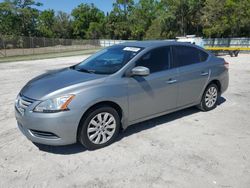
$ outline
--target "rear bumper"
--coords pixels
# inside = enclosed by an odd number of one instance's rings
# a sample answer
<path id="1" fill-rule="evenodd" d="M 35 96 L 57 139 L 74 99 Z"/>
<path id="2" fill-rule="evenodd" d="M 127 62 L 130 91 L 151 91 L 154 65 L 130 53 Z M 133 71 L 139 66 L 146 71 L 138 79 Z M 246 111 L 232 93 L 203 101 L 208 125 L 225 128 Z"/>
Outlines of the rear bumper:
<path id="1" fill-rule="evenodd" d="M 224 72 L 220 79 L 221 87 L 221 94 L 225 92 L 228 88 L 229 84 L 229 74 L 228 70 Z"/>
<path id="2" fill-rule="evenodd" d="M 65 145 L 72 144 L 77 142 L 77 132 L 78 126 L 80 119 L 77 113 L 72 111 L 68 111 L 56 113 L 35 113 L 31 111 L 26 111 L 22 116 L 15 108 L 15 114 L 18 126 L 20 130 L 27 138 L 33 142 L 48 145 Z"/>

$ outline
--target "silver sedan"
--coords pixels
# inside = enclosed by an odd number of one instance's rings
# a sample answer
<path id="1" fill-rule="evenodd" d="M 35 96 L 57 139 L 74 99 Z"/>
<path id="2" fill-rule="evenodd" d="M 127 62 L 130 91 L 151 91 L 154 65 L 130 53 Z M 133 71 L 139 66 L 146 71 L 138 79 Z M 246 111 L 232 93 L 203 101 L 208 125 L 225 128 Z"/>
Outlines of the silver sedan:
<path id="1" fill-rule="evenodd" d="M 120 130 L 139 122 L 192 106 L 196 106 L 205 112 L 215 108 L 219 97 L 228 87 L 229 78 L 228 71 L 228 64 L 224 59 L 216 57 L 203 49 L 191 44 L 161 41 L 145 41 L 143 42 L 130 42 L 117 45 L 104 49 L 82 62 L 71 67 L 47 73 L 34 78 L 25 85 L 18 95 L 15 105 L 15 113 L 18 126 L 25 136 L 33 142 L 50 145 L 65 145 L 79 142 L 89 149 L 97 149 L 108 145 L 114 142 Z"/>

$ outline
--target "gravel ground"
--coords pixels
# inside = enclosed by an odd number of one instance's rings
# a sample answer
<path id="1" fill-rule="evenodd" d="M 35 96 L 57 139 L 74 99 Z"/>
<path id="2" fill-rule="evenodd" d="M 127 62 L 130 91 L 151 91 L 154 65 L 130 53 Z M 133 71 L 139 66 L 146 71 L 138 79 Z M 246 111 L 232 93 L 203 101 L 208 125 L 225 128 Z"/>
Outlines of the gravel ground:
<path id="1" fill-rule="evenodd" d="M 0 64 L 0 89 L 2 105 L 0 107 L 0 187 L 151 187 L 175 187 L 179 188 L 192 187 L 250 188 L 250 182 L 250 64 L 250 55 L 240 54 L 238 58 L 225 57 L 230 64 L 230 87 L 220 100 L 220 104 L 215 110 L 208 112 L 201 112 L 195 108 L 191 108 L 174 113 L 132 126 L 120 135 L 119 140 L 110 146 L 96 151 L 88 151 L 77 144 L 63 147 L 37 146 L 26 139 L 17 128 L 14 116 L 14 100 L 23 85 L 33 77 L 49 70 L 74 64 L 87 57 L 79 56 L 72 57 Z"/>

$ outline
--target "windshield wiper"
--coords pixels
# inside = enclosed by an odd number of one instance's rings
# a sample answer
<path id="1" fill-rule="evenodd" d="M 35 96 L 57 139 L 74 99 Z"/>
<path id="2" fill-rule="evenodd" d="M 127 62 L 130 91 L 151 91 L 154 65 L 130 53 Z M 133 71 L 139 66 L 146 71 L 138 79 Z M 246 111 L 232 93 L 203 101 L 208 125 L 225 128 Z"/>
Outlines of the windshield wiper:
<path id="1" fill-rule="evenodd" d="M 95 70 L 90 70 L 82 68 L 78 69 L 74 69 L 77 71 L 82 72 L 86 72 L 92 74 L 96 72 Z"/>

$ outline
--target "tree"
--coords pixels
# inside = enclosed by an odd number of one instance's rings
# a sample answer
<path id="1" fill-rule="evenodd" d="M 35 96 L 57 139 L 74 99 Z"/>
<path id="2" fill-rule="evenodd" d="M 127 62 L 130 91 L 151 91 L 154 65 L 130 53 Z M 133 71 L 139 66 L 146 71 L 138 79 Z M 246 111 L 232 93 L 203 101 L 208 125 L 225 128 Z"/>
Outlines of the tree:
<path id="1" fill-rule="evenodd" d="M 113 39 L 121 39 L 125 40 L 130 38 L 131 32 L 129 25 L 128 17 L 130 16 L 131 11 L 134 4 L 133 0 L 117 0 L 116 3 L 113 4 L 113 9 L 110 13 L 107 19 L 106 27 L 107 31 L 109 37 Z"/>
<path id="2" fill-rule="evenodd" d="M 250 35 L 250 4 L 250 0 L 241 0 L 241 1 L 238 5 L 235 11 L 236 12 L 237 24 L 236 26 L 237 30 L 237 35 L 234 36 L 245 37 L 249 37 Z"/>
<path id="3" fill-rule="evenodd" d="M 92 22 L 91 22 L 88 29 L 86 33 L 86 37 L 89 39 L 98 39 L 102 37 L 104 33 L 103 24 L 104 23 Z"/>
<path id="4" fill-rule="evenodd" d="M 229 27 L 228 23 L 227 18 L 225 15 L 225 6 L 226 0 L 206 0 L 204 8 L 202 10 L 203 15 L 201 19 L 201 22 L 203 26 L 203 33 L 207 36 L 212 37 L 219 37 L 223 36 L 223 35 Z"/>
<path id="5" fill-rule="evenodd" d="M 38 18 L 38 25 L 37 29 L 40 35 L 40 36 L 52 38 L 53 37 L 55 37 L 55 33 L 54 32 L 53 27 L 55 24 L 55 15 L 54 10 L 49 9 L 51 10 L 46 10 L 42 12 L 41 13 Z"/>
<path id="6" fill-rule="evenodd" d="M 162 0 L 160 4 L 159 12 L 159 16 L 158 17 L 161 21 L 163 24 L 165 36 L 169 38 L 174 38 L 177 36 L 184 36 L 188 34 L 193 34 L 200 35 L 201 33 L 200 25 L 200 21 L 199 19 L 201 15 L 201 11 L 200 10 L 204 3 L 204 0 Z"/>
<path id="7" fill-rule="evenodd" d="M 147 39 L 161 39 L 163 38 L 162 33 L 163 35 L 163 30 L 161 21 L 160 19 L 156 19 L 154 20 L 153 21 L 151 26 L 150 26 L 146 32 L 146 34 L 144 38 Z"/>
<path id="8" fill-rule="evenodd" d="M 152 19 L 153 21 L 156 17 L 156 13 L 158 4 L 158 2 L 154 0 L 141 0 L 132 8 L 131 13 L 129 16 L 128 21 L 130 24 L 131 34 L 131 38 L 133 39 L 142 40 L 145 36 L 146 31 L 148 30 L 152 23 Z"/>
<path id="9" fill-rule="evenodd" d="M 73 35 L 78 38 L 86 38 L 86 34 L 91 22 L 94 22 L 99 23 L 103 22 L 104 18 L 105 17 L 103 12 L 101 11 L 96 7 L 92 4 L 91 5 L 85 4 L 80 4 L 79 6 L 72 11 L 73 23 L 72 21 L 73 31 Z"/>
<path id="10" fill-rule="evenodd" d="M 69 15 L 67 13 L 60 11 L 56 15 L 53 29 L 55 34 L 57 38 L 65 38 L 67 39 L 72 37 L 72 22 Z"/>
<path id="11" fill-rule="evenodd" d="M 9 35 L 20 35 L 21 33 L 21 31 L 19 27 L 20 19 L 14 11 L 14 8 L 12 3 L 8 1 L 3 1 L 5 2 L 0 3 L 0 34 Z"/>
<path id="12" fill-rule="evenodd" d="M 201 21 L 203 28 L 203 33 L 208 37 L 221 37 L 246 36 L 250 34 L 249 27 L 250 23 L 249 19 L 250 15 L 250 0 L 239 0 L 241 1 L 235 0 L 206 0 L 205 5 L 202 10 L 203 15 Z"/>
<path id="13" fill-rule="evenodd" d="M 22 35 L 27 36 L 31 35 L 34 36 L 36 35 L 36 21 L 39 15 L 39 12 L 37 8 L 34 8 L 39 6 L 43 5 L 42 4 L 33 0 L 9 0 L 7 1 L 11 2 L 14 7 L 16 13 L 20 19 L 21 21 L 20 25 L 21 27 L 21 31 Z"/>
<path id="14" fill-rule="evenodd" d="M 194 34 L 207 37 L 250 37 L 250 0 L 135 0 L 116 0 L 110 13 L 105 16 L 104 13 L 92 4 L 81 4 L 72 11 L 71 15 L 63 12 L 57 13 L 53 10 L 38 11 L 38 7 L 43 5 L 35 0 L 4 0 L 0 4 L 0 34 L 4 35 L 25 36 L 37 36 L 48 37 L 96 39 L 104 37 L 115 39 L 134 39 L 138 40 L 147 39 L 157 39 L 174 38 L 181 35 Z"/>
<path id="15" fill-rule="evenodd" d="M 1 25 L 0 27 L 3 34 L 19 35 L 23 35 L 27 36 L 36 34 L 36 20 L 39 14 L 39 11 L 34 7 L 41 6 L 41 3 L 36 2 L 33 0 L 4 0 L 4 2 L 0 3 L 0 21 Z"/>

